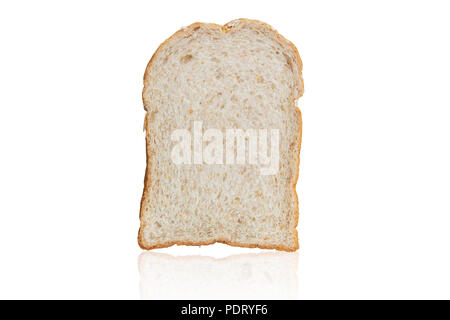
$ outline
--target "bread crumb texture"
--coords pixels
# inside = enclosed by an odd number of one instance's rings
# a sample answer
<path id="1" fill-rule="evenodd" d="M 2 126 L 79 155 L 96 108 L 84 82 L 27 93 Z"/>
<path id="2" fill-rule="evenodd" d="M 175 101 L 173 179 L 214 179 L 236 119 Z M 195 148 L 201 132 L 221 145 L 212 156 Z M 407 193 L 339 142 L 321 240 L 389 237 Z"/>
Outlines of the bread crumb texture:
<path id="1" fill-rule="evenodd" d="M 302 63 L 295 47 L 267 24 L 253 20 L 239 19 L 222 26 L 214 24 L 195 23 L 178 31 L 158 48 L 148 64 L 144 78 L 143 100 L 146 112 L 145 118 L 147 165 L 140 215 L 139 245 L 145 249 L 159 248 L 174 245 L 203 245 L 221 242 L 229 245 L 294 251 L 298 249 L 298 240 L 296 228 L 298 220 L 298 204 L 295 186 L 297 182 L 301 136 L 301 115 L 295 101 L 303 94 Z M 176 165 L 171 160 L 171 152 L 174 143 L 169 137 L 174 130 L 182 128 L 192 131 L 193 121 L 202 121 L 204 129 L 215 128 L 224 131 L 231 128 L 252 129 L 278 129 L 280 133 L 279 150 L 280 154 L 279 171 L 274 175 L 261 176 L 258 165 L 205 165 Z"/>

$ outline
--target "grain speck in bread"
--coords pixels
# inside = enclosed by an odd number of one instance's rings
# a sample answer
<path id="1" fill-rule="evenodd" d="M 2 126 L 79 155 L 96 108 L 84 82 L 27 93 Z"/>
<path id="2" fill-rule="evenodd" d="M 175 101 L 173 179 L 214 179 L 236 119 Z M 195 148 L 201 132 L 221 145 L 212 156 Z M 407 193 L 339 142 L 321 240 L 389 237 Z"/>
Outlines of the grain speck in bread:
<path id="1" fill-rule="evenodd" d="M 221 242 L 231 245 L 295 251 L 298 247 L 296 226 L 298 221 L 298 204 L 295 186 L 297 182 L 301 136 L 301 115 L 295 101 L 303 94 L 302 64 L 296 48 L 267 24 L 255 20 L 239 19 L 222 26 L 214 24 L 195 23 L 177 32 L 161 45 L 150 60 L 144 75 L 143 100 L 146 112 L 145 120 L 147 165 L 140 215 L 139 245 L 145 249 L 167 247 L 175 244 L 188 245 L 203 245 Z M 170 157 L 174 142 L 169 138 L 174 130 L 182 128 L 192 130 L 194 121 L 201 121 L 204 128 L 216 128 L 223 131 L 230 128 L 253 129 L 276 128 L 280 133 L 279 150 L 279 171 L 272 175 L 261 175 L 259 166 L 247 163 L 238 165 L 212 164 L 175 164 Z"/>

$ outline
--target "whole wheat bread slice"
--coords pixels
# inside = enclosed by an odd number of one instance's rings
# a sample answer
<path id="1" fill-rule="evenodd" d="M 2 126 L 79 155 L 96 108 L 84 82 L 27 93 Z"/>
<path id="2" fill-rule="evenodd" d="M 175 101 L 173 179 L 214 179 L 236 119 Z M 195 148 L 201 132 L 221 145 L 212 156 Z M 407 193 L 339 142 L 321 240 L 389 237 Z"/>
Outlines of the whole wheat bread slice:
<path id="1" fill-rule="evenodd" d="M 220 242 L 235 246 L 264 248 L 291 251 L 298 249 L 298 240 L 296 228 L 298 220 L 298 202 L 295 188 L 298 176 L 299 156 L 301 137 L 301 114 L 295 102 L 303 94 L 302 63 L 295 46 L 266 24 L 255 20 L 239 19 L 223 25 L 196 23 L 181 29 L 160 45 L 148 64 L 144 77 L 143 101 L 146 112 L 145 120 L 147 165 L 140 215 L 139 245 L 145 249 L 159 248 L 174 245 L 204 245 Z M 171 157 L 175 144 L 170 135 L 178 129 L 194 130 L 195 122 L 202 124 L 202 130 L 213 128 L 226 132 L 230 128 L 247 130 L 276 129 L 279 133 L 279 165 L 275 174 L 261 174 L 262 163 L 229 164 L 183 163 L 175 163 Z"/>

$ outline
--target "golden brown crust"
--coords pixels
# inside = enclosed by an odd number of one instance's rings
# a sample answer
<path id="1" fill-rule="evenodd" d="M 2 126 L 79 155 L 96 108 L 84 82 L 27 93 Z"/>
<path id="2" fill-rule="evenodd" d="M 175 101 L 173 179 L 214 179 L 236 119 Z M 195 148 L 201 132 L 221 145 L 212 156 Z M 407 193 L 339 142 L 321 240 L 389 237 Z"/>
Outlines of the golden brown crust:
<path id="1" fill-rule="evenodd" d="M 298 179 L 302 130 L 302 122 L 301 113 L 299 109 L 295 107 L 299 119 L 298 150 L 296 157 L 296 170 L 291 183 L 295 197 L 295 206 L 296 208 L 293 229 L 294 227 L 295 241 L 294 246 L 275 246 L 256 244 L 251 244 L 231 241 L 224 239 L 219 239 L 203 242 L 177 241 L 160 243 L 156 245 L 146 245 L 143 236 L 143 231 L 142 216 L 144 204 L 149 186 L 149 161 L 151 161 L 151 157 L 149 149 L 149 140 L 146 132 L 146 169 L 144 183 L 143 193 L 140 206 L 140 219 L 141 223 L 138 234 L 138 243 L 141 248 L 146 250 L 169 247 L 175 245 L 182 245 L 197 246 L 208 245 L 216 243 L 223 243 L 231 246 L 266 249 L 273 249 L 291 252 L 295 251 L 299 248 L 297 227 L 299 215 L 298 200 L 298 196 L 296 190 L 296 184 Z M 179 30 L 170 37 L 160 44 L 147 65 L 144 75 L 144 88 L 142 93 L 142 97 L 146 113 L 144 125 L 144 130 L 147 126 L 149 106 L 145 96 L 145 92 L 148 85 L 150 69 L 155 59 L 161 50 L 173 40 L 182 37 L 189 36 L 200 27 L 215 29 L 219 29 L 226 33 L 231 31 L 236 23 L 244 22 L 261 26 L 273 32 L 277 40 L 290 46 L 296 55 L 298 70 L 298 92 L 294 99 L 295 100 L 299 98 L 303 95 L 302 62 L 298 51 L 294 44 L 285 38 L 269 25 L 263 22 L 257 20 L 243 19 L 237 19 L 227 23 L 223 26 L 218 24 L 197 22 Z"/>
<path id="2" fill-rule="evenodd" d="M 298 143 L 298 152 L 296 156 L 296 165 L 295 174 L 293 177 L 292 184 L 293 192 L 295 196 L 295 205 L 296 209 L 295 213 L 294 224 L 295 239 L 296 247 L 294 251 L 298 249 L 299 248 L 298 233 L 296 228 L 297 228 L 299 217 L 299 211 L 298 196 L 296 190 L 296 186 L 298 179 L 299 174 L 300 154 L 301 145 L 302 133 L 302 120 L 301 111 L 296 107 L 296 111 L 298 115 L 299 123 L 299 131 L 297 143 Z"/>
<path id="3" fill-rule="evenodd" d="M 147 246 L 140 241 L 139 242 L 139 246 L 143 249 L 147 250 L 170 247 L 174 245 L 200 246 L 205 245 L 210 245 L 216 243 L 221 243 L 237 247 L 253 248 L 266 249 L 274 249 L 282 251 L 293 252 L 298 249 L 298 241 L 296 246 L 292 247 L 286 246 L 274 246 L 266 245 L 268 246 L 257 244 L 250 244 L 225 240 L 217 239 L 219 240 L 215 240 L 207 242 L 199 242 L 181 241 L 177 241 L 161 243 L 156 245 Z"/>

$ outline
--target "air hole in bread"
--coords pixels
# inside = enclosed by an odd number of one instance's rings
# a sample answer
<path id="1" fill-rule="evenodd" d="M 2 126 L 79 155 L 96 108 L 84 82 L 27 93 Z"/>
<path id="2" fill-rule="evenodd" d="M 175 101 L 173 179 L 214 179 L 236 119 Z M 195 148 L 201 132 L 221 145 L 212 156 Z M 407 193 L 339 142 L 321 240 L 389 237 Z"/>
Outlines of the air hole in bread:
<path id="1" fill-rule="evenodd" d="M 185 64 L 189 62 L 193 59 L 193 56 L 191 54 L 187 54 L 189 55 L 186 55 L 180 58 L 180 62 Z"/>
<path id="2" fill-rule="evenodd" d="M 284 56 L 286 60 L 286 63 L 288 67 L 292 72 L 293 68 L 293 67 L 291 59 L 287 54 L 283 53 Z"/>

